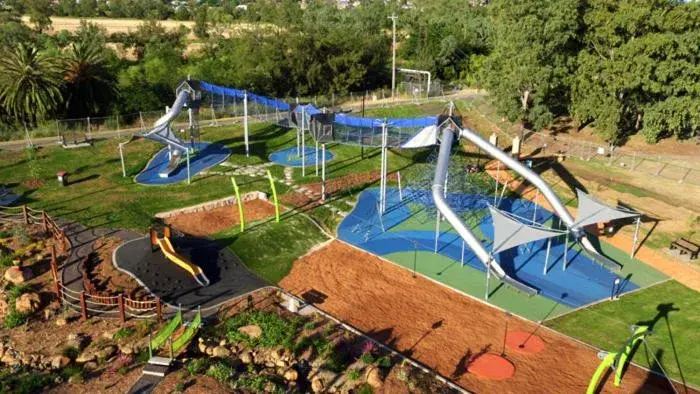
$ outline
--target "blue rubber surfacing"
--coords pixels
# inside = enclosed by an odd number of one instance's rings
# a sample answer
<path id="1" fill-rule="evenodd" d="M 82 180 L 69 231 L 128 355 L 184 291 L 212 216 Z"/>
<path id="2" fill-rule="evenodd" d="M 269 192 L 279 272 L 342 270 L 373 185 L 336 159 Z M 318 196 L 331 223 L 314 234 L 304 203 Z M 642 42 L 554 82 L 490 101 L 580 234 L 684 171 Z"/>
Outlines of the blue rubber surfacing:
<path id="1" fill-rule="evenodd" d="M 156 153 L 144 170 L 143 170 L 134 178 L 137 183 L 148 185 L 164 185 L 176 183 L 187 180 L 187 170 L 186 157 L 184 154 L 178 167 L 166 178 L 161 178 L 159 175 L 162 169 L 166 168 L 169 162 L 168 155 L 168 148 L 166 147 Z M 192 178 L 197 174 L 202 171 L 217 165 L 226 160 L 230 156 L 231 150 L 222 145 L 213 143 L 200 142 L 195 144 L 196 152 L 190 154 L 190 177 Z"/>
<path id="2" fill-rule="evenodd" d="M 541 295 L 575 308 L 611 297 L 614 279 L 621 278 L 620 294 L 640 287 L 628 278 L 622 278 L 593 261 L 570 243 L 567 258 L 567 268 L 563 271 L 564 239 L 553 239 L 550 254 L 547 273 L 543 273 L 547 241 L 538 241 L 499 253 L 496 258 L 504 270 L 513 277 L 540 290 Z M 390 189 L 387 193 L 387 210 L 380 220 L 378 214 L 378 189 L 368 189 L 361 194 L 354 209 L 338 226 L 338 238 L 377 255 L 384 256 L 395 252 L 420 251 L 435 252 L 435 231 L 394 229 L 414 214 L 406 201 L 429 210 L 435 211 L 429 191 L 404 191 L 404 202 L 400 201 L 397 191 Z M 462 256 L 462 239 L 448 224 L 443 224 L 438 241 L 438 253 L 460 263 Z M 488 203 L 493 203 L 493 197 L 474 195 L 449 194 L 447 198 L 450 205 L 458 211 L 467 214 L 472 211 L 486 208 Z M 503 198 L 499 208 L 527 218 L 533 218 L 534 204 L 528 200 Z M 482 242 L 489 251 L 493 237 L 493 227 L 491 217 L 487 213 L 477 225 L 484 237 Z M 464 265 L 483 272 L 487 269 L 466 246 L 464 252 Z M 538 205 L 535 219 L 542 224 L 554 214 Z"/>
<path id="3" fill-rule="evenodd" d="M 297 154 L 297 149 L 296 146 L 277 151 L 269 155 L 269 160 L 274 163 L 289 167 L 302 167 L 302 156 Z M 306 167 L 316 165 L 316 149 L 313 147 L 306 146 L 303 152 L 304 158 L 304 163 Z M 334 155 L 326 148 L 325 155 L 325 161 L 328 162 L 334 159 Z M 318 150 L 319 165 L 322 158 L 322 150 Z"/>

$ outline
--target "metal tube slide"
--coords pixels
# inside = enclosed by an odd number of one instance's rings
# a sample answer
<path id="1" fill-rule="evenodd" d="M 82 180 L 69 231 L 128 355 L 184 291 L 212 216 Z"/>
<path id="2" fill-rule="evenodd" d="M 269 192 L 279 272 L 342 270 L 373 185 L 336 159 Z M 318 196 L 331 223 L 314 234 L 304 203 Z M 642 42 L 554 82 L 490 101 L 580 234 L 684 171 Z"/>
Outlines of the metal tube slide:
<path id="1" fill-rule="evenodd" d="M 442 140 L 440 145 L 438 159 L 432 188 L 432 193 L 435 204 L 438 210 L 453 227 L 475 254 L 480 261 L 503 282 L 513 287 L 530 295 L 538 294 L 537 290 L 514 279 L 507 275 L 500 265 L 495 261 L 487 250 L 446 202 L 444 195 L 444 188 L 454 134 L 454 130 L 450 128 L 445 128 L 442 133 Z"/>
<path id="2" fill-rule="evenodd" d="M 622 265 L 600 254 L 600 253 L 590 241 L 581 227 L 575 225 L 575 220 L 549 185 L 535 172 L 489 142 L 468 128 L 462 128 L 460 136 L 468 140 L 482 149 L 492 157 L 504 163 L 506 166 L 520 175 L 537 188 L 550 204 L 558 216 L 567 227 L 572 232 L 584 251 L 592 258 L 601 264 L 614 269 L 619 269 Z"/>

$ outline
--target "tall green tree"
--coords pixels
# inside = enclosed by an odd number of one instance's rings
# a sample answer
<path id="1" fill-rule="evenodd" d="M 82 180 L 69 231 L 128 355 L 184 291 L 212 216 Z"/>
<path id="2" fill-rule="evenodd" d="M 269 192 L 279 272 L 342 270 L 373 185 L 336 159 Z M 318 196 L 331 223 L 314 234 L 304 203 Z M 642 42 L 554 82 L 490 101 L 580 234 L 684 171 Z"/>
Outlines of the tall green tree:
<path id="1" fill-rule="evenodd" d="M 596 130 L 607 140 L 615 144 L 624 142 L 630 135 L 641 132 L 647 142 L 653 143 L 664 137 L 675 135 L 680 138 L 686 138 L 700 131 L 700 34 L 700 2 L 683 4 L 673 0 L 589 0 L 584 15 L 586 29 L 583 38 L 585 46 L 578 56 L 578 69 L 573 86 L 572 99 L 572 113 L 583 122 L 595 121 Z"/>
<path id="2" fill-rule="evenodd" d="M 578 40 L 580 4 L 579 0 L 495 0 L 489 6 L 494 27 L 493 48 L 483 67 L 485 84 L 494 100 L 497 109 L 512 121 L 521 120 L 526 124 L 538 129 L 549 125 L 555 116 L 566 111 L 569 101 L 569 76 L 572 69 L 571 65 L 578 48 Z"/>
<path id="3" fill-rule="evenodd" d="M 59 60 L 40 51 L 34 47 L 19 44 L 0 54 L 0 104 L 6 112 L 18 120 L 34 124 L 40 119 L 54 112 L 62 101 L 61 91 L 63 71 Z"/>
<path id="4" fill-rule="evenodd" d="M 67 52 L 65 62 L 65 95 L 66 113 L 69 118 L 77 118 L 89 116 L 106 115 L 110 106 L 117 94 L 116 87 L 116 77 L 110 68 L 105 55 L 105 48 L 94 41 L 88 40 L 72 44 Z"/>

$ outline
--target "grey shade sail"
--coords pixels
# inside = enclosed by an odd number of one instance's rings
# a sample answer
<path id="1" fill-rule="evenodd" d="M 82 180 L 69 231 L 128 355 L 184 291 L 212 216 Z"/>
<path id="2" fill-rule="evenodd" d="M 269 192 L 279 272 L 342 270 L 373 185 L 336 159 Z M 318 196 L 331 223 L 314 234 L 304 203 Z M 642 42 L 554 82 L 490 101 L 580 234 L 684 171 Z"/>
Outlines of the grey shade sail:
<path id="1" fill-rule="evenodd" d="M 593 197 L 578 189 L 577 188 L 578 206 L 577 219 L 572 227 L 582 227 L 598 223 L 606 222 L 619 219 L 642 216 L 640 213 L 624 209 L 611 207 L 599 201 Z"/>
<path id="2" fill-rule="evenodd" d="M 555 237 L 564 234 L 560 231 L 550 230 L 535 226 L 525 224 L 513 218 L 493 207 L 489 205 L 489 209 L 492 217 L 494 229 L 494 241 L 492 251 L 492 255 L 514 247 L 531 242 Z"/>

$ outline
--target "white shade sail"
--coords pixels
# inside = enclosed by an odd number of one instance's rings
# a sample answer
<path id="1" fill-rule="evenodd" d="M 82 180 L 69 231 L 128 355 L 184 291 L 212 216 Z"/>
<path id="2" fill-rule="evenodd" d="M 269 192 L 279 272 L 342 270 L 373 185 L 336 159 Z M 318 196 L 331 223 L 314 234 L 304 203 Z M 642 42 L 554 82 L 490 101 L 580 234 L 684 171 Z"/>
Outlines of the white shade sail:
<path id="1" fill-rule="evenodd" d="M 528 225 L 521 222 L 501 211 L 491 206 L 489 208 L 492 217 L 494 228 L 494 241 L 492 251 L 493 254 L 527 243 L 550 238 L 562 235 L 563 232 L 543 228 L 538 226 Z"/>
<path id="2" fill-rule="evenodd" d="M 578 189 L 577 188 L 578 203 L 578 208 L 577 219 L 572 227 L 583 227 L 588 225 L 626 218 L 642 216 L 640 213 L 621 208 L 614 208 L 607 205 Z"/>

